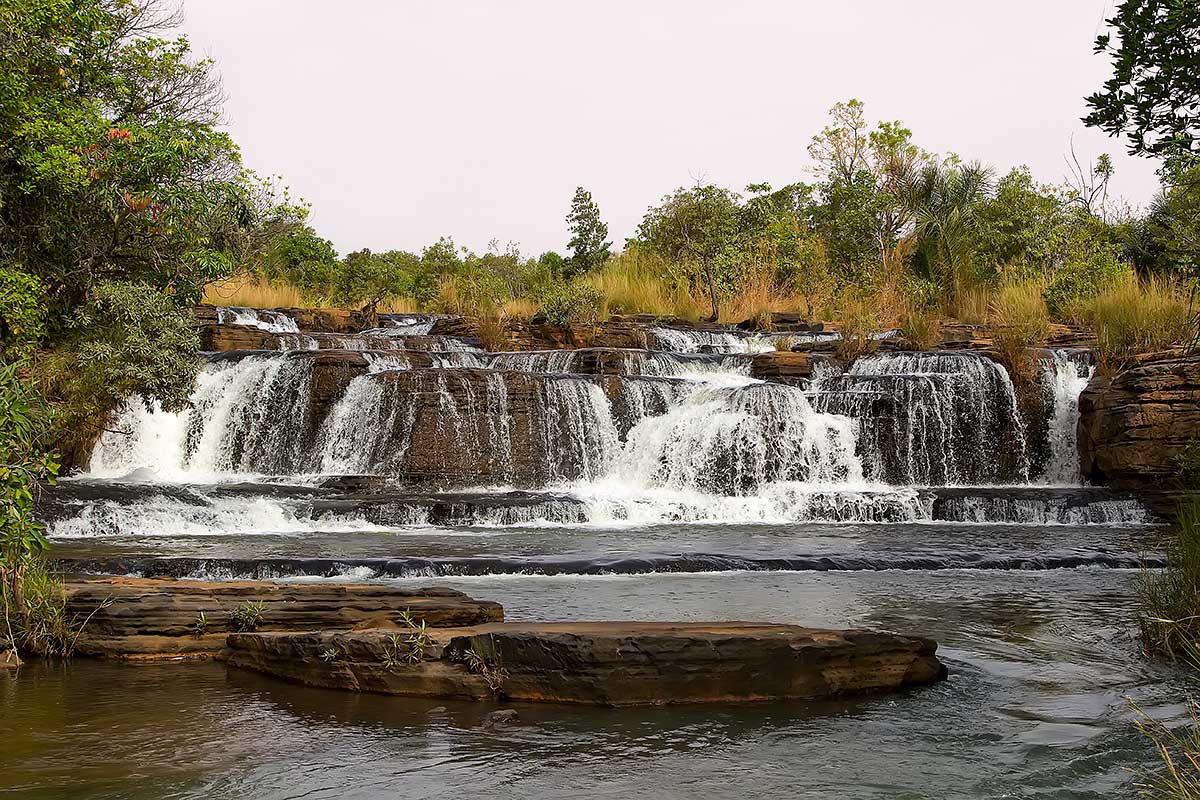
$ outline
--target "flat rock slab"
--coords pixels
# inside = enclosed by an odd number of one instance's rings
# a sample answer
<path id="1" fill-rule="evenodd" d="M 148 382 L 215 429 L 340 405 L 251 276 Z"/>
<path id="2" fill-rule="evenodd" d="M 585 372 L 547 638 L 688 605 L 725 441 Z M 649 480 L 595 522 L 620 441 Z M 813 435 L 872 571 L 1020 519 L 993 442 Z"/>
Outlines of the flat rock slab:
<path id="1" fill-rule="evenodd" d="M 503 620 L 503 607 L 492 601 L 477 601 L 460 592 L 446 588 L 403 589 L 373 584 L 293 583 L 262 581 L 211 582 L 207 581 L 113 577 L 67 583 L 67 615 L 86 623 L 77 648 L 83 654 L 110 656 L 173 656 L 215 653 L 223 647 L 226 634 L 237 629 L 230 613 L 249 603 L 263 604 L 257 631 L 345 630 L 366 624 L 376 627 L 397 623 L 404 612 L 431 627 L 459 627 Z M 208 622 L 199 635 L 195 626 L 202 613 Z"/>
<path id="2" fill-rule="evenodd" d="M 432 642 L 414 663 L 398 663 L 397 656 L 408 653 L 404 631 L 363 630 L 349 633 L 246 633 L 230 635 L 223 656 L 231 664 L 315 686 L 409 696 L 473 699 L 495 696 L 509 700 L 618 706 L 676 703 L 812 700 L 888 691 L 944 679 L 946 670 L 937 658 L 935 641 L 862 630 L 831 630 L 746 622 L 688 623 L 588 622 L 584 623 L 504 623 L 432 631 Z"/>

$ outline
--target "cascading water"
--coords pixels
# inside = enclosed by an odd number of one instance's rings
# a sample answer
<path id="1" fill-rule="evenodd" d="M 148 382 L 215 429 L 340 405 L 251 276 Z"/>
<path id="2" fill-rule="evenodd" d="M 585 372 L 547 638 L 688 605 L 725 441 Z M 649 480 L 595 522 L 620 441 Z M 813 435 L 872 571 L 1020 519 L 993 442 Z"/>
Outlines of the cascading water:
<path id="1" fill-rule="evenodd" d="M 201 479 L 233 473 L 283 473 L 300 471 L 303 438 L 308 422 L 311 362 L 281 356 L 252 356 L 237 361 L 208 363 L 198 376 L 190 409 L 175 414 L 148 407 L 138 398 L 132 398 L 111 428 L 102 435 L 93 452 L 88 471 L 92 477 L 116 477 L 139 471 L 168 480 Z"/>
<path id="2" fill-rule="evenodd" d="M 730 380 L 705 382 L 660 416 L 648 418 L 630 430 L 618 469 L 619 476 L 638 485 L 694 489 L 719 494 L 751 494 L 764 484 L 779 481 L 841 483 L 862 481 L 862 466 L 854 452 L 853 425 L 848 418 L 816 412 L 800 389 L 732 376 Z"/>
<path id="3" fill-rule="evenodd" d="M 300 330 L 295 319 L 281 312 L 243 307 L 218 307 L 216 311 L 218 323 L 251 326 L 273 333 L 286 334 L 299 334 Z"/>
<path id="4" fill-rule="evenodd" d="M 1056 485 L 1076 485 L 1080 479 L 1077 429 L 1079 418 L 1079 397 L 1095 370 L 1089 351 L 1057 349 L 1050 351 L 1050 357 L 1041 359 L 1043 387 L 1048 398 L 1050 409 L 1048 427 L 1049 458 L 1041 477 L 1045 483 Z"/>
<path id="5" fill-rule="evenodd" d="M 752 351 L 770 348 L 778 336 L 655 328 L 651 336 L 672 350 L 596 349 L 486 353 L 461 338 L 429 336 L 433 317 L 380 316 L 380 328 L 353 335 L 315 333 L 322 349 L 342 343 L 362 355 L 332 396 L 312 397 L 313 364 L 356 363 L 294 354 L 213 357 L 198 379 L 191 411 L 169 415 L 134 400 L 97 444 L 87 477 L 198 482 L 241 480 L 246 476 L 372 475 L 401 487 L 560 487 L 574 499 L 554 512 L 557 520 L 606 524 L 737 521 L 905 521 L 1002 519 L 1040 524 L 1138 522 L 1139 509 L 1122 501 L 1064 502 L 1061 497 L 956 496 L 935 502 L 926 487 L 1022 484 L 1030 480 L 1028 446 L 1012 383 L 1001 366 L 975 352 L 879 353 L 861 358 L 844 374 L 830 359 L 816 360 L 807 389 L 749 378 Z M 1087 354 L 1056 350 L 1043 361 L 1051 458 L 1038 457 L 1040 482 L 1058 487 L 1079 482 L 1074 437 L 1079 393 L 1091 372 Z M 290 330 L 296 322 L 275 313 L 223 309 L 222 320 Z"/>
<path id="6" fill-rule="evenodd" d="M 1029 462 L 1014 387 L 1005 369 L 981 355 L 966 353 L 906 353 L 879 353 L 859 358 L 846 374 L 824 376 L 813 382 L 813 406 L 823 411 L 844 415 L 856 419 L 858 451 L 869 479 L 894 484 L 930 485 L 1012 483 L 1029 480 Z"/>
<path id="7" fill-rule="evenodd" d="M 489 365 L 492 369 L 537 373 L 570 373 L 574 371 L 576 351 L 570 350 L 547 350 L 541 351 L 503 352 L 491 354 Z"/>

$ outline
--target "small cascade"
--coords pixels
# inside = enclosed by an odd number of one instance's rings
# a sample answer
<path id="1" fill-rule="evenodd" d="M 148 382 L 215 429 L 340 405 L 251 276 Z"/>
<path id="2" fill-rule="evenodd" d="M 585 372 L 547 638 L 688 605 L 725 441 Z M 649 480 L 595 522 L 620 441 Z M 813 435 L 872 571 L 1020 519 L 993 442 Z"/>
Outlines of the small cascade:
<path id="1" fill-rule="evenodd" d="M 731 331 L 714 331 L 657 327 L 652 328 L 654 349 L 679 353 L 695 353 L 702 352 L 725 353 L 753 353 L 766 352 L 774 349 L 774 337 L 765 335 L 744 333 Z"/>
<path id="2" fill-rule="evenodd" d="M 697 388 L 696 382 L 645 376 L 620 376 L 612 379 L 618 382 L 619 389 L 612 403 L 614 417 L 623 439 L 635 427 L 645 419 L 667 413 L 673 406 L 677 405 L 684 396 Z"/>
<path id="3" fill-rule="evenodd" d="M 765 383 L 731 375 L 723 381 L 715 380 L 701 384 L 664 414 L 646 419 L 629 432 L 617 474 L 636 485 L 694 489 L 719 494 L 740 495 L 754 493 L 765 484 L 778 481 L 794 481 L 840 483 L 861 481 L 863 468 L 855 455 L 853 424 L 848 418 L 815 411 L 801 390 L 785 385 Z"/>
<path id="4" fill-rule="evenodd" d="M 629 350 L 625 352 L 625 357 L 622 361 L 623 374 L 662 377 L 677 377 L 700 376 L 712 373 L 732 373 L 749 375 L 751 361 L 742 354 L 719 354 L 683 353 Z"/>
<path id="5" fill-rule="evenodd" d="M 1103 499 L 1073 504 L 1068 497 L 1048 495 L 1038 497 L 991 495 L 968 495 L 939 499 L 936 508 L 937 520 L 957 522 L 1030 524 L 1039 525 L 1139 525 L 1151 522 L 1150 516 L 1144 507 L 1134 499 L 1126 498 Z"/>
<path id="6" fill-rule="evenodd" d="M 489 366 L 494 369 L 536 373 L 575 373 L 574 365 L 577 350 L 545 350 L 540 351 L 502 352 L 491 354 Z"/>
<path id="7" fill-rule="evenodd" d="M 1090 351 L 1062 349 L 1050 350 L 1050 357 L 1040 359 L 1042 370 L 1042 383 L 1049 407 L 1048 433 L 1049 457 L 1041 478 L 1043 482 L 1056 485 L 1076 485 L 1081 481 L 1077 437 L 1077 428 L 1079 420 L 1079 397 L 1095 371 Z"/>
<path id="8" fill-rule="evenodd" d="M 218 307 L 216 311 L 218 324 L 227 324 L 251 326 L 268 332 L 282 334 L 299 334 L 300 330 L 296 320 L 284 313 L 271 310 L 249 308 L 245 307 Z"/>
<path id="9" fill-rule="evenodd" d="M 513 372 L 444 369 L 412 371 L 399 381 L 385 372 L 357 377 L 329 414 L 318 435 L 313 471 L 330 474 L 399 474 L 432 481 L 459 480 L 465 485 L 484 483 L 543 484 L 602 475 L 620 444 L 604 390 L 592 380 L 567 376 L 545 377 Z"/>
<path id="10" fill-rule="evenodd" d="M 856 419 L 858 451 L 869 479 L 893 484 L 928 485 L 983 484 L 1026 481 L 1029 477 L 1029 463 L 1014 387 L 1005 369 L 990 360 L 972 353 L 907 352 L 874 354 L 858 359 L 846 374 L 822 376 L 813 382 L 813 405 L 820 410 Z"/>
<path id="11" fill-rule="evenodd" d="M 699 491 L 668 489 L 640 490 L 618 481 L 575 487 L 574 492 L 586 506 L 586 519 L 593 524 L 656 525 L 671 523 L 735 523 L 854 522 L 925 522 L 931 518 L 933 497 L 928 493 L 909 488 L 844 490 L 817 487 L 806 483 L 780 482 L 764 484 L 756 494 L 736 496 L 707 494 Z"/>
<path id="12" fill-rule="evenodd" d="M 383 329 L 400 336 L 428 335 L 431 331 L 439 318 L 437 315 L 381 314 L 379 320 L 382 324 Z"/>

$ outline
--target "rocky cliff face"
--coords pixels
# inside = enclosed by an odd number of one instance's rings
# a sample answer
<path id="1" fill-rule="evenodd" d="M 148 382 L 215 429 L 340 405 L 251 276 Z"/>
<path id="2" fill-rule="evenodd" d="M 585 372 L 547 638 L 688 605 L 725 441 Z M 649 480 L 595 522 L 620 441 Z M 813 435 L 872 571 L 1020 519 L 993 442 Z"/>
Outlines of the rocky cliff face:
<path id="1" fill-rule="evenodd" d="M 1200 440 L 1200 355 L 1151 361 L 1113 376 L 1094 378 L 1080 397 L 1079 404 L 1081 416 L 1078 431 L 1082 473 L 1087 480 L 1128 488 L 1155 488 L 1172 479 L 1177 471 L 1176 459 L 1189 443 Z"/>

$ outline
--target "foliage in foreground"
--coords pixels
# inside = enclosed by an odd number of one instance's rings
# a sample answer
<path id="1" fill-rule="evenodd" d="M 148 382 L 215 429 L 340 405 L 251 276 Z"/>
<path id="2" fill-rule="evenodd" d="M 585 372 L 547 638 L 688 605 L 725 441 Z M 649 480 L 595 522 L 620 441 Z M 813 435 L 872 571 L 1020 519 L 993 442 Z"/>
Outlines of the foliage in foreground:
<path id="1" fill-rule="evenodd" d="M 1193 501 L 1182 506 L 1167 549 L 1168 565 L 1160 574 L 1147 573 L 1140 579 L 1138 590 L 1141 606 L 1139 622 L 1143 647 L 1150 654 L 1200 665 L 1200 615 L 1200 501 Z"/>
<path id="2" fill-rule="evenodd" d="M 1134 710 L 1138 717 L 1134 723 L 1139 731 L 1152 742 L 1163 767 L 1155 774 L 1139 774 L 1134 781 L 1140 796 L 1149 800 L 1200 800 L 1200 712 L 1194 701 L 1189 706 L 1190 724 L 1173 730 L 1160 721 L 1155 720 L 1135 706 Z"/>

